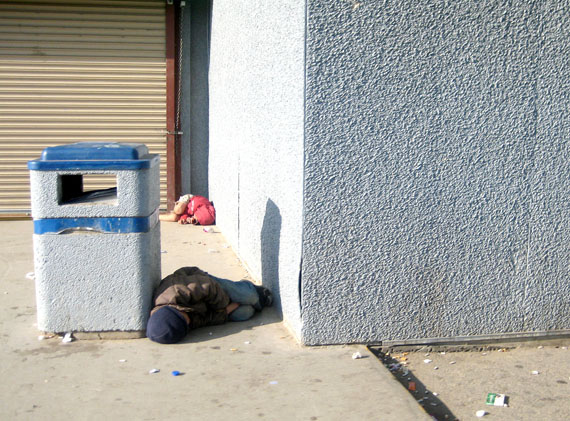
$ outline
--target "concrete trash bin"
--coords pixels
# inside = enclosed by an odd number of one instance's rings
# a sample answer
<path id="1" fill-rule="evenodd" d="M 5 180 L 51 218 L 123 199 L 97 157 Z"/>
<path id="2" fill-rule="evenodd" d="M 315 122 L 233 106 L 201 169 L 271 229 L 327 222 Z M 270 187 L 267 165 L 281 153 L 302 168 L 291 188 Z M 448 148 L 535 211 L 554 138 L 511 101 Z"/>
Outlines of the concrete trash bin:
<path id="1" fill-rule="evenodd" d="M 32 213 L 34 228 L 33 239 L 38 329 L 47 332 L 77 332 L 144 331 L 150 310 L 153 290 L 160 280 L 160 226 L 158 218 L 160 200 L 159 169 L 159 155 L 149 153 L 144 144 L 84 142 L 45 148 L 40 159 L 27 162 L 30 173 Z M 110 189 L 88 190 L 86 179 L 105 177 L 116 182 Z"/>

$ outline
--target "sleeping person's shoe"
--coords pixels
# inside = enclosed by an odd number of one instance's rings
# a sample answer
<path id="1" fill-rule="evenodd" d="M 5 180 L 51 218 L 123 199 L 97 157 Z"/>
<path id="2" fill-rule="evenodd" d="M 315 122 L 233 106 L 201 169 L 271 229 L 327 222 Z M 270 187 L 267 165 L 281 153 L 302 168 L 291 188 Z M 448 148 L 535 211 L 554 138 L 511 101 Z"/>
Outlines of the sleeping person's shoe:
<path id="1" fill-rule="evenodd" d="M 255 286 L 256 289 L 259 297 L 261 307 L 271 307 L 273 303 L 273 298 L 272 294 L 269 289 L 266 288 L 262 286 Z"/>

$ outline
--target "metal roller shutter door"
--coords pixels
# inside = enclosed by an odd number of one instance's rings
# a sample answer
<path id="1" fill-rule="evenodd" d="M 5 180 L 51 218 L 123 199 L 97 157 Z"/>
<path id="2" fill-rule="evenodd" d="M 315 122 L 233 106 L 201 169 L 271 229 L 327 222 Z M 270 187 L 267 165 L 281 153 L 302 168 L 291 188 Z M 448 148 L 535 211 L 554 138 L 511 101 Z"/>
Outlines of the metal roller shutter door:
<path id="1" fill-rule="evenodd" d="M 161 154 L 161 207 L 166 208 L 166 85 L 165 0 L 132 1 L 128 0 L 71 1 L 55 0 L 36 1 L 16 0 L 8 1 L 0 0 L 0 214 L 24 214 L 30 210 L 28 160 L 38 158 L 42 150 L 48 146 L 85 141 L 124 142 L 145 143 L 152 152 Z M 93 185 L 86 188 L 102 188 L 113 184 L 114 180 L 96 178 Z"/>

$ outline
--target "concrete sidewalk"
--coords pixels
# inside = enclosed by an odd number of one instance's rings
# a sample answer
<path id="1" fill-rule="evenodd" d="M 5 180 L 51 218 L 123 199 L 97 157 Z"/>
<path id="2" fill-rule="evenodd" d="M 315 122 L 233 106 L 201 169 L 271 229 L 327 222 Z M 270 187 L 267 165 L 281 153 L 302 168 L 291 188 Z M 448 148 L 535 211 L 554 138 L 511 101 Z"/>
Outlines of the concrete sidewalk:
<path id="1" fill-rule="evenodd" d="M 430 418 L 375 357 L 363 346 L 304 347 L 299 345 L 283 324 L 274 309 L 267 309 L 249 321 L 199 329 L 191 333 L 183 343 L 169 346 L 156 344 L 146 339 L 114 340 L 78 340 L 64 345 L 59 338 L 38 340 L 35 309 L 34 281 L 25 276 L 33 271 L 32 238 L 32 221 L 0 221 L 1 246 L 0 255 L 0 334 L 1 338 L 0 373 L 3 380 L 0 385 L 0 419 L 72 419 L 83 420 L 118 419 L 151 420 L 171 419 L 226 420 L 421 420 Z M 195 265 L 215 275 L 236 280 L 247 277 L 247 273 L 215 227 L 214 232 L 206 233 L 199 227 L 162 224 L 163 276 L 182 266 Z M 351 359 L 356 351 L 364 355 L 363 359 Z M 170 374 L 174 369 L 184 374 L 176 377 Z M 157 374 L 148 374 L 152 368 L 160 369 Z"/>

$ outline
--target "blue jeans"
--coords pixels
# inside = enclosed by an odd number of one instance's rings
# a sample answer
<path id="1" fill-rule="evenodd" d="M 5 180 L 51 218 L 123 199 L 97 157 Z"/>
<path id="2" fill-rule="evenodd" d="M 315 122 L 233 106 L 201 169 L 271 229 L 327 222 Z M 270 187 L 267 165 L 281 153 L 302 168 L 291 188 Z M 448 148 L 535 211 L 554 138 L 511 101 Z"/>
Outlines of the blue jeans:
<path id="1" fill-rule="evenodd" d="M 241 305 L 228 316 L 231 321 L 244 321 L 249 319 L 254 315 L 256 310 L 260 312 L 262 308 L 259 301 L 259 296 L 254 284 L 246 280 L 242 280 L 237 282 L 209 275 L 217 281 L 225 292 L 229 295 L 231 302 L 235 302 Z"/>

